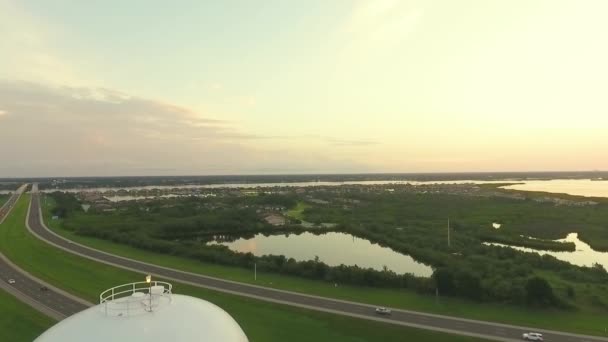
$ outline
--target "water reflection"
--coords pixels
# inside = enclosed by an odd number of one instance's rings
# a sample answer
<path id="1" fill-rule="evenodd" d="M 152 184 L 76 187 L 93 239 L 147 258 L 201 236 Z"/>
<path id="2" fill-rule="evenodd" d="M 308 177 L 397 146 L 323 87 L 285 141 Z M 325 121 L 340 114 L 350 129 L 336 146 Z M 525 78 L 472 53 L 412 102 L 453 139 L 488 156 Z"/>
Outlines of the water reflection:
<path id="1" fill-rule="evenodd" d="M 569 233 L 565 239 L 554 240 L 560 242 L 573 242 L 575 245 L 575 251 L 572 252 L 539 250 L 531 248 L 507 245 L 496 243 L 483 243 L 487 245 L 491 245 L 508 247 L 526 252 L 537 253 L 544 256 L 545 254 L 553 256 L 560 260 L 566 261 L 579 266 L 584 266 L 591 267 L 594 263 L 598 263 L 608 269 L 608 252 L 601 252 L 593 250 L 588 244 L 578 239 L 578 233 Z"/>
<path id="2" fill-rule="evenodd" d="M 412 257 L 398 253 L 389 248 L 383 247 L 364 239 L 357 238 L 349 234 L 333 232 L 319 235 L 306 232 L 301 234 L 263 236 L 259 233 L 252 238 L 238 239 L 232 242 L 214 242 L 227 246 L 232 250 L 243 253 L 250 252 L 256 256 L 267 255 L 284 255 L 288 258 L 293 258 L 299 261 L 313 260 L 317 255 L 321 261 L 331 266 L 346 265 L 357 265 L 364 268 L 372 268 L 378 270 L 382 270 L 384 266 L 398 274 L 411 273 L 420 276 L 429 277 L 432 273 L 432 268 L 416 261 Z"/>

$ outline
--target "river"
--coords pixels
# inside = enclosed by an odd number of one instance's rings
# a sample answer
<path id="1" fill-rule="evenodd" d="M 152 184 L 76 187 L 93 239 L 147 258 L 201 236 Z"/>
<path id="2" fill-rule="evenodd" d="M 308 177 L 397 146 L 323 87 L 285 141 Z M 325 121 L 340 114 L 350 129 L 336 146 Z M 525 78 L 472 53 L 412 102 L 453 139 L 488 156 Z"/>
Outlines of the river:
<path id="1" fill-rule="evenodd" d="M 496 243 L 483 243 L 489 245 L 508 247 L 524 252 L 535 253 L 542 255 L 550 255 L 555 257 L 560 260 L 566 261 L 574 265 L 591 267 L 595 263 L 601 264 L 604 268 L 608 269 L 608 253 L 593 250 L 588 244 L 578 239 L 578 235 L 575 233 L 569 233 L 565 239 L 554 240 L 561 242 L 573 242 L 575 245 L 575 251 L 571 252 L 563 251 L 556 251 L 540 250 L 524 247 L 507 245 Z"/>

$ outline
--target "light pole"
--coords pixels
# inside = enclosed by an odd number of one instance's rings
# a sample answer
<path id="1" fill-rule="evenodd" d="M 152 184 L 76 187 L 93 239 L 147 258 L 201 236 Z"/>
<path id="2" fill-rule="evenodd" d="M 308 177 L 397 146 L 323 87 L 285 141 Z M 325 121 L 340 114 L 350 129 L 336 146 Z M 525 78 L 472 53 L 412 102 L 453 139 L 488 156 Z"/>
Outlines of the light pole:
<path id="1" fill-rule="evenodd" d="M 451 247 L 450 230 L 450 220 L 448 216 L 447 236 L 448 238 L 448 247 Z"/>
<path id="2" fill-rule="evenodd" d="M 151 279 L 152 279 L 151 275 L 147 275 L 146 278 L 146 282 L 148 283 L 149 287 L 149 311 L 152 312 L 152 301 L 151 284 Z"/>
<path id="3" fill-rule="evenodd" d="M 437 284 L 436 287 L 436 291 L 435 291 L 436 293 L 435 294 L 436 304 L 439 304 L 439 292 Z"/>

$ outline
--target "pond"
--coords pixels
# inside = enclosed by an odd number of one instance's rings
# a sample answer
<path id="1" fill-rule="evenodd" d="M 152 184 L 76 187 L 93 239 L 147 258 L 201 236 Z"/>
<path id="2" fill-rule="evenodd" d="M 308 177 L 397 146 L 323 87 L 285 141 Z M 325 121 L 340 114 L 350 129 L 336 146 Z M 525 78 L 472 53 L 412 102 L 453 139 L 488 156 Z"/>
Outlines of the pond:
<path id="1" fill-rule="evenodd" d="M 372 268 L 378 270 L 382 270 L 384 266 L 398 274 L 411 273 L 418 276 L 429 277 L 433 272 L 432 268 L 415 260 L 410 256 L 395 252 L 391 249 L 345 233 L 331 232 L 319 235 L 306 232 L 301 234 L 277 235 L 266 236 L 258 234 L 248 239 L 239 239 L 233 242 L 211 242 L 224 245 L 237 252 L 245 253 L 250 252 L 256 256 L 267 255 L 280 255 L 300 261 L 313 260 L 317 255 L 321 261 L 331 266 L 338 266 L 342 264 L 351 266 L 356 265 L 363 268 Z"/>
<path id="2" fill-rule="evenodd" d="M 608 269 L 608 252 L 601 252 L 593 250 L 588 244 L 578 239 L 578 235 L 575 233 L 569 233 L 565 239 L 554 240 L 561 242 L 573 242 L 575 245 L 575 251 L 571 252 L 561 251 L 562 252 L 555 251 L 539 250 L 531 248 L 507 245 L 496 243 L 483 243 L 487 245 L 491 245 L 508 247 L 526 252 L 537 253 L 544 256 L 545 254 L 553 256 L 560 260 L 566 261 L 574 265 L 591 267 L 595 263 L 601 264 L 604 268 Z"/>

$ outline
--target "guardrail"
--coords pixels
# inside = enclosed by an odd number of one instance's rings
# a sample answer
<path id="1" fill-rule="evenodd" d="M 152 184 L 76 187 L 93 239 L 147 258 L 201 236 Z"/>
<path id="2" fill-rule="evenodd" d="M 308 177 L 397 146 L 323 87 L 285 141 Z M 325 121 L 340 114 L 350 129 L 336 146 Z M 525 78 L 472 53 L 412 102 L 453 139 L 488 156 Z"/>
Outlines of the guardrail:
<path id="1" fill-rule="evenodd" d="M 171 302 L 172 284 L 161 281 L 151 281 L 150 283 L 146 282 L 138 282 L 120 285 L 107 290 L 100 294 L 100 304 L 104 304 L 104 311 L 106 315 L 117 316 L 130 316 L 136 314 L 140 314 L 144 312 L 151 312 L 160 305 L 163 300 L 167 302 Z"/>

